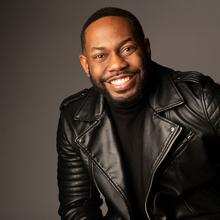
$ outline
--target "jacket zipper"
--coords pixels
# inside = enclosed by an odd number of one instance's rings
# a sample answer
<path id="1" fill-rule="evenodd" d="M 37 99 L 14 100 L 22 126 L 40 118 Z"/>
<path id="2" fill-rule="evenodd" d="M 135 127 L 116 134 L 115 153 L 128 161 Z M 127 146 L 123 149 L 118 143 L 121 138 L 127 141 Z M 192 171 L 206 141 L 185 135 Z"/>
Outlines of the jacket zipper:
<path id="1" fill-rule="evenodd" d="M 186 143 L 188 143 L 194 136 L 195 135 L 193 131 L 190 130 L 186 136 L 183 141 L 180 145 L 177 150 L 174 154 L 171 159 L 171 161 L 176 158 L 182 153 L 185 148 L 184 145 L 185 147 Z"/>
<path id="2" fill-rule="evenodd" d="M 154 177 L 155 174 L 158 168 L 166 156 L 169 151 L 170 148 L 173 142 L 174 141 L 171 141 L 171 142 L 167 148 L 165 152 L 160 160 L 157 164 L 153 171 L 151 176 L 150 179 L 149 187 L 148 188 L 146 197 L 145 202 L 145 211 L 147 216 L 149 220 L 151 220 L 151 219 L 147 210 L 147 202 L 149 195 L 152 185 Z M 175 130 L 177 131 L 173 134 L 173 136 L 172 140 L 178 135 L 179 135 L 182 129 L 183 128 L 179 127 Z"/>

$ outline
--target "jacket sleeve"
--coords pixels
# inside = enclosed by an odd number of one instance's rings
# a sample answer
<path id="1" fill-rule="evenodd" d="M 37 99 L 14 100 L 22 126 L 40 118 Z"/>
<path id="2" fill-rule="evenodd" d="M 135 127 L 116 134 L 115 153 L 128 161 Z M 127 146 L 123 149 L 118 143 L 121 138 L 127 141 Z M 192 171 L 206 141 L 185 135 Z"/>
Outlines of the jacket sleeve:
<path id="1" fill-rule="evenodd" d="M 62 220 L 96 220 L 103 219 L 100 207 L 102 203 L 99 194 L 91 182 L 90 177 L 87 170 L 84 165 L 77 147 L 73 145 L 73 141 L 75 137 L 74 132 L 68 124 L 68 122 L 65 118 L 61 112 L 57 133 L 57 141 L 58 163 L 57 177 L 58 181 L 59 194 L 59 198 L 60 204 L 58 212 Z"/>
<path id="2" fill-rule="evenodd" d="M 202 97 L 204 109 L 206 116 L 208 120 L 211 124 L 217 136 L 220 137 L 220 85 L 214 82 L 213 81 L 210 77 L 205 77 L 205 81 L 202 92 Z"/>

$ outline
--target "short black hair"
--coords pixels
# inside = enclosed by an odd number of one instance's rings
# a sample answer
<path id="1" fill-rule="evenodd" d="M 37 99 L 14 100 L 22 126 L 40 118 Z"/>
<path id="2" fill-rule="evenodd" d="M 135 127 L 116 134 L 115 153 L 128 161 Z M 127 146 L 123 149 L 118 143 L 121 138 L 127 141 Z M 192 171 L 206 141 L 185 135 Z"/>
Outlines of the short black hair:
<path id="1" fill-rule="evenodd" d="M 119 16 L 124 17 L 130 21 L 134 29 L 134 32 L 137 38 L 140 42 L 144 42 L 145 36 L 141 25 L 139 21 L 136 17 L 135 15 L 128 11 L 120 8 L 110 7 L 104 7 L 95 12 L 87 19 L 82 28 L 80 36 L 82 52 L 84 50 L 85 42 L 85 31 L 88 26 L 95 21 L 103 17 L 110 16 Z"/>

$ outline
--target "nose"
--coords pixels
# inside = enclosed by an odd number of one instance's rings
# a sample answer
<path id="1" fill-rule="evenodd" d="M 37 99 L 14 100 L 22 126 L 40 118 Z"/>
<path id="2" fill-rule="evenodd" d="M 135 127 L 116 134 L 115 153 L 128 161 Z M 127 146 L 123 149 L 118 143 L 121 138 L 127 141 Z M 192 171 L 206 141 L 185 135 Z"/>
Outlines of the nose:
<path id="1" fill-rule="evenodd" d="M 125 69 L 128 65 L 128 64 L 124 58 L 115 53 L 111 55 L 109 63 L 109 71 L 112 72 L 119 71 Z"/>

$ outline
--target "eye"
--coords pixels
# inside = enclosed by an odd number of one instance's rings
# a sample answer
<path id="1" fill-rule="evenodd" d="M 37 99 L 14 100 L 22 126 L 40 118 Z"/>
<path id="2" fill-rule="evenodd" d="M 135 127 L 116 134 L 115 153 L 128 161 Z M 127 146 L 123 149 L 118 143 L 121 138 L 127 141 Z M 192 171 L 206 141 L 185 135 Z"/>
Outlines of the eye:
<path id="1" fill-rule="evenodd" d="M 131 46 L 127 46 L 122 49 L 122 54 L 127 55 L 129 55 L 133 53 L 136 49 L 136 47 L 132 45 Z"/>
<path id="2" fill-rule="evenodd" d="M 125 52 L 129 52 L 131 49 L 132 48 L 128 47 L 124 49 Z"/>
<path id="3" fill-rule="evenodd" d="M 101 53 L 99 54 L 97 54 L 93 56 L 93 59 L 97 60 L 101 60 L 100 61 L 104 59 L 106 56 L 105 54 Z"/>

